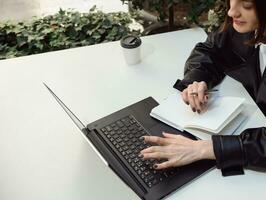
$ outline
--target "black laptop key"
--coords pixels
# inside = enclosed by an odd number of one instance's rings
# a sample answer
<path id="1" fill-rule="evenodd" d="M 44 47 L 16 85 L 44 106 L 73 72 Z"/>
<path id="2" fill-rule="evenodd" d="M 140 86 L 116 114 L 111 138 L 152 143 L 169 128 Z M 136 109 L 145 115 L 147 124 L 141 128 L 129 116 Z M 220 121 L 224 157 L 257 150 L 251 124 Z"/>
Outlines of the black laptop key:
<path id="1" fill-rule="evenodd" d="M 116 123 L 120 129 L 121 128 L 125 126 L 124 125 L 122 121 L 117 121 Z"/>
<path id="2" fill-rule="evenodd" d="M 108 132 L 109 132 L 113 129 L 109 126 L 107 126 L 105 127 Z"/>

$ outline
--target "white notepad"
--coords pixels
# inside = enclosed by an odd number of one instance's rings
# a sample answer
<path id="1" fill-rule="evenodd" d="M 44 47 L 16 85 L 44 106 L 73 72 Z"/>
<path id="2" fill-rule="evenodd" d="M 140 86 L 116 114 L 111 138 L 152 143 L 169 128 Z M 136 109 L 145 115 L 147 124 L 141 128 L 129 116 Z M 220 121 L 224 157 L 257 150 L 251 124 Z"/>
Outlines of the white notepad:
<path id="1" fill-rule="evenodd" d="M 224 96 L 220 97 L 219 96 L 214 98 L 209 101 L 206 111 L 200 114 L 196 113 L 191 110 L 190 106 L 186 105 L 183 101 L 180 93 L 175 93 L 166 99 L 161 102 L 157 107 L 153 108 L 150 114 L 153 117 L 171 126 L 180 130 L 188 129 L 197 129 L 206 131 L 210 133 L 217 134 L 231 121 L 241 112 L 245 99 L 237 97 Z"/>

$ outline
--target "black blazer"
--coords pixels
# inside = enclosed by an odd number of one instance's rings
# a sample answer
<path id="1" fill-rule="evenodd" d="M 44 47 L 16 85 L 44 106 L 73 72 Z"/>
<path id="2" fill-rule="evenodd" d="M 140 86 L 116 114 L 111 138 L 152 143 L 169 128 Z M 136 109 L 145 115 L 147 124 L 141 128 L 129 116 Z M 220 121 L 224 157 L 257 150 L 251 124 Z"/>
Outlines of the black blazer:
<path id="1" fill-rule="evenodd" d="M 242 34 L 235 31 L 232 26 L 227 31 L 223 32 L 216 31 L 216 32 L 210 34 L 205 42 L 197 44 L 191 53 L 186 63 L 184 73 L 184 80 L 177 80 L 174 86 L 177 89 L 181 91 L 194 81 L 205 81 L 210 89 L 211 88 L 221 82 L 225 75 L 227 75 L 242 83 L 243 85 L 265 115 L 266 115 L 266 73 L 261 77 L 259 58 L 259 47 L 255 48 L 255 45 L 248 45 L 244 42 L 249 40 L 255 34 L 253 32 Z M 256 170 L 266 170 L 266 127 L 257 127 L 259 128 L 248 129 L 246 130 L 238 136 L 212 136 L 214 151 L 216 157 L 217 167 L 221 169 L 224 176 L 238 174 L 243 174 L 243 167 L 244 167 Z"/>

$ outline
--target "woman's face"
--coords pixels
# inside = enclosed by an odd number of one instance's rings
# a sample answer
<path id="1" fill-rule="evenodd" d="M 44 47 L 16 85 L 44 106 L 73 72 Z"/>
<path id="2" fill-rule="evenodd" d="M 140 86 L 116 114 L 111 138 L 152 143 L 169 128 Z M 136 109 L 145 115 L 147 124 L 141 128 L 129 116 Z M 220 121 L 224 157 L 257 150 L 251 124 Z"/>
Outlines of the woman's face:
<path id="1" fill-rule="evenodd" d="M 258 28 L 258 20 L 256 12 L 254 2 L 253 4 L 253 0 L 230 0 L 230 8 L 228 12 L 228 16 L 232 18 L 233 22 L 233 25 L 234 29 L 240 33 L 244 33 L 248 32 L 253 31 Z"/>

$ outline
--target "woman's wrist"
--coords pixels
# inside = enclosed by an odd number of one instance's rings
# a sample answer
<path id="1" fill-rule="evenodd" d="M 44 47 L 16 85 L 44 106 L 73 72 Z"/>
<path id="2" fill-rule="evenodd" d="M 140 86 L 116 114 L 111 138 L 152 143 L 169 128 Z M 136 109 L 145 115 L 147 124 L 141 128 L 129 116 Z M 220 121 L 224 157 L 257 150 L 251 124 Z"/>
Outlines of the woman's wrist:
<path id="1" fill-rule="evenodd" d="M 197 142 L 197 150 L 199 154 L 198 153 L 199 157 L 199 160 L 208 159 L 216 160 L 214 159 L 216 159 L 214 153 L 212 140 L 200 140 L 198 141 Z"/>

